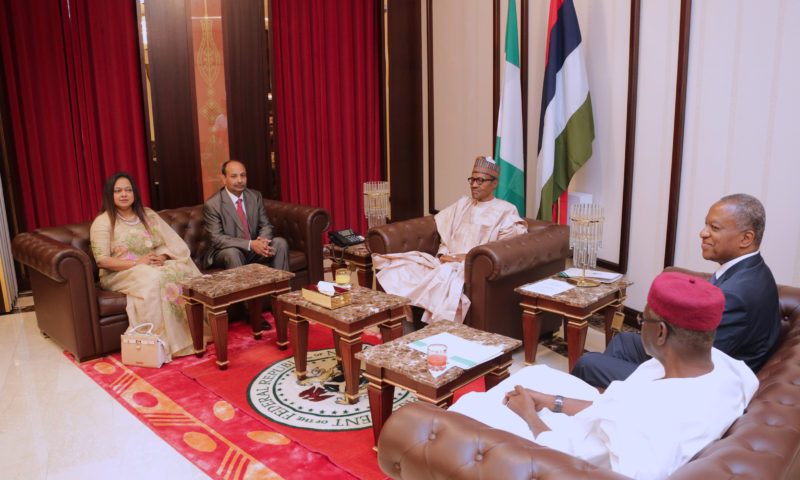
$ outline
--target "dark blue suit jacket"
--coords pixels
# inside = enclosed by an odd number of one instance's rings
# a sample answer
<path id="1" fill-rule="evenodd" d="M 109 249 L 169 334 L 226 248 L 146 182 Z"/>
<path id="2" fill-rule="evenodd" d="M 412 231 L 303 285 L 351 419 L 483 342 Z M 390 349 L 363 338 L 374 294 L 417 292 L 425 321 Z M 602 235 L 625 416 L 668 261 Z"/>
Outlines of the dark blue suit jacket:
<path id="1" fill-rule="evenodd" d="M 725 295 L 725 305 L 722 320 L 716 332 L 714 346 L 731 356 L 746 362 L 751 369 L 756 372 L 764 365 L 771 350 L 777 340 L 780 330 L 780 323 L 778 293 L 776 283 L 770 270 L 759 253 L 736 264 L 727 270 L 715 283 Z"/>

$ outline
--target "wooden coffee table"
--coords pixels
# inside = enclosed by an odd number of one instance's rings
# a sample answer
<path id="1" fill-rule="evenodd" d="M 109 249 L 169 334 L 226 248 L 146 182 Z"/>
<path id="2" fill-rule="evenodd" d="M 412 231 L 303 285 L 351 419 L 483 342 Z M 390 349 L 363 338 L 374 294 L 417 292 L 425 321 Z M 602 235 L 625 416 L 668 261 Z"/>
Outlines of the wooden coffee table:
<path id="1" fill-rule="evenodd" d="M 290 272 L 275 269 L 259 264 L 251 264 L 192 278 L 179 283 L 182 288 L 182 296 L 186 301 L 186 309 L 196 357 L 201 357 L 205 350 L 203 343 L 203 306 L 207 309 L 217 356 L 217 363 L 221 371 L 227 369 L 227 345 L 228 323 L 227 307 L 236 302 L 247 301 L 252 332 L 256 339 L 260 339 L 262 333 L 261 298 L 267 295 L 290 291 L 289 281 L 296 275 Z M 276 311 L 273 298 L 273 312 Z"/>
<path id="2" fill-rule="evenodd" d="M 331 267 L 331 274 L 335 279 L 335 270 L 344 266 L 340 262 L 346 263 L 351 269 L 356 271 L 358 279 L 360 285 L 367 288 L 372 288 L 374 275 L 372 265 L 371 253 L 364 242 L 353 245 L 344 248 L 334 244 L 328 244 L 324 246 L 328 256 L 332 260 Z"/>
<path id="3" fill-rule="evenodd" d="M 328 309 L 303 299 L 301 291 L 296 291 L 280 295 L 276 300 L 283 314 L 276 316 L 276 326 L 279 348 L 286 348 L 286 338 L 287 320 L 291 333 L 291 343 L 294 354 L 297 379 L 305 379 L 306 373 L 309 320 L 332 329 L 337 361 L 341 361 L 343 371 L 345 378 L 345 399 L 347 403 L 356 403 L 358 399 L 358 386 L 361 363 L 355 360 L 355 356 L 362 348 L 361 336 L 364 330 L 370 327 L 379 326 L 383 340 L 387 342 L 402 335 L 402 321 L 406 316 L 406 306 L 410 301 L 406 298 L 353 285 L 351 291 L 353 304 L 335 309 Z"/>
<path id="4" fill-rule="evenodd" d="M 588 328 L 588 318 L 599 311 L 605 314 L 605 327 L 606 345 L 611 340 L 611 325 L 614 314 L 622 309 L 622 304 L 626 297 L 626 288 L 633 283 L 623 277 L 616 282 L 585 288 L 575 286 L 571 289 L 555 295 L 548 295 L 530 292 L 524 289 L 528 284 L 518 287 L 514 290 L 522 295 L 521 305 L 523 309 L 522 319 L 523 323 L 523 337 L 525 345 L 525 362 L 528 366 L 534 363 L 540 335 L 542 312 L 552 312 L 563 316 L 565 334 L 567 338 L 569 372 L 571 372 L 578 358 L 583 354 Z M 555 275 L 553 279 L 564 280 Z"/>
<path id="5" fill-rule="evenodd" d="M 381 430 L 392 411 L 392 402 L 395 385 L 415 393 L 420 400 L 442 407 L 451 405 L 455 390 L 485 375 L 485 384 L 487 391 L 509 376 L 508 368 L 512 363 L 512 352 L 523 343 L 519 340 L 504 336 L 479 330 L 450 321 L 440 321 L 390 342 L 369 349 L 357 354 L 355 357 L 366 362 L 365 375 L 369 380 L 368 391 L 374 438 L 376 445 Z M 500 346 L 503 352 L 497 357 L 466 370 L 456 367 L 452 367 L 435 379 L 428 370 L 426 354 L 405 345 L 443 332 L 447 332 L 465 339 L 488 345 Z"/>

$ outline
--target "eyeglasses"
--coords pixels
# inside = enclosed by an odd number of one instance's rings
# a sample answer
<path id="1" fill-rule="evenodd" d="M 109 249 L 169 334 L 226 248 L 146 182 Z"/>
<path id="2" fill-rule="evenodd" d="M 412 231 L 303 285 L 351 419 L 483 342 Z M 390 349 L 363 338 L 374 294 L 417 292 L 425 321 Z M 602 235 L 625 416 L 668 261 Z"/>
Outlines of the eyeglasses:
<path id="1" fill-rule="evenodd" d="M 478 186 L 482 186 L 484 182 L 490 182 L 496 180 L 496 178 L 492 177 L 488 178 L 474 177 L 467 177 L 467 182 L 471 185 L 476 182 Z"/>
<path id="2" fill-rule="evenodd" d="M 653 319 L 645 319 L 641 313 L 637 315 L 636 319 L 639 326 L 641 329 L 642 324 L 650 322 L 651 323 L 656 323 L 661 322 L 661 320 Z"/>

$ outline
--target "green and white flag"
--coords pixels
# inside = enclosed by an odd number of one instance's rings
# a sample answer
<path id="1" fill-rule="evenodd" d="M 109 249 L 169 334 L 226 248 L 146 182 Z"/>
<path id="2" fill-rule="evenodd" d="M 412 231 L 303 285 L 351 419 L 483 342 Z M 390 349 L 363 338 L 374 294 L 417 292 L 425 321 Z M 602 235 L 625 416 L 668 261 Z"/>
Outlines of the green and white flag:
<path id="1" fill-rule="evenodd" d="M 496 197 L 508 201 L 516 206 L 520 216 L 525 216 L 524 171 L 521 86 L 520 75 L 520 61 L 515 0 L 509 0 L 505 42 L 504 80 L 500 96 L 500 105 L 498 115 L 496 144 L 495 149 L 495 161 L 501 166 L 501 173 L 498 186 L 495 193 Z"/>

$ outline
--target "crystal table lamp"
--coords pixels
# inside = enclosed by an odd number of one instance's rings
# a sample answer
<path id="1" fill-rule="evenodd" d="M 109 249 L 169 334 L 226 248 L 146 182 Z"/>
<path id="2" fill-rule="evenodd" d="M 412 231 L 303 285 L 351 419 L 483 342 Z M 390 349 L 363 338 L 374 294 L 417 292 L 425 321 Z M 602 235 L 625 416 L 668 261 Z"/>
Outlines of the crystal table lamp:
<path id="1" fill-rule="evenodd" d="M 386 181 L 370 181 L 364 183 L 364 212 L 367 219 L 369 228 L 385 224 L 390 215 L 390 196 L 389 183 Z"/>
<path id="2" fill-rule="evenodd" d="M 586 268 L 592 268 L 596 267 L 598 252 L 602 245 L 602 237 L 604 218 L 603 208 L 596 204 L 574 204 L 570 210 L 570 246 L 573 250 L 573 263 L 575 267 L 582 269 L 582 276 L 576 280 L 576 285 L 580 287 L 588 287 L 600 285 L 594 280 L 586 279 Z"/>

